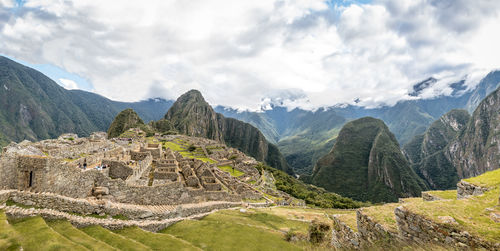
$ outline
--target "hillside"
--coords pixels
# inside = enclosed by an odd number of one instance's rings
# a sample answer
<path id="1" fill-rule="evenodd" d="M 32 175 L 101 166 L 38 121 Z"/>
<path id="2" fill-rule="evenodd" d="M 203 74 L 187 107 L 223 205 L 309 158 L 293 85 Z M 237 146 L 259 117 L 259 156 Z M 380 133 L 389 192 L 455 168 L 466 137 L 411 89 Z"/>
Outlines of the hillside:
<path id="1" fill-rule="evenodd" d="M 319 160 L 315 168 L 312 179 L 313 184 L 323 187 L 329 191 L 335 192 L 341 195 L 364 201 L 379 202 L 397 201 L 401 197 L 418 196 L 426 187 L 425 183 L 415 174 L 402 154 L 395 138 L 383 121 L 367 117 L 349 122 L 343 127 L 331 152 Z"/>
<path id="2" fill-rule="evenodd" d="M 7 58 L 0 56 L 0 133 L 0 146 L 6 145 L 10 141 L 21 141 L 25 139 L 33 141 L 56 137 L 61 134 L 69 132 L 76 133 L 81 136 L 86 136 L 95 131 L 106 131 L 115 116 L 121 111 L 127 108 L 135 108 L 141 117 L 148 121 L 152 119 L 160 119 L 162 115 L 171 105 L 171 101 L 159 99 L 154 99 L 133 103 L 119 102 L 113 101 L 96 94 L 78 90 L 66 90 L 40 72 L 17 63 Z"/>
<path id="3" fill-rule="evenodd" d="M 129 108 L 119 113 L 115 118 L 111 124 L 108 130 L 107 129 L 108 138 L 114 138 L 119 136 L 127 130 L 131 128 L 144 128 L 145 126 L 144 122 L 142 120 L 137 114 L 134 110 Z"/>
<path id="4" fill-rule="evenodd" d="M 470 116 L 466 110 L 452 110 L 444 115 L 429 127 L 424 134 L 416 136 L 407 144 L 403 148 L 404 153 L 412 167 L 419 176 L 426 181 L 430 188 L 435 189 L 447 189 L 454 188 L 459 179 L 457 172 L 446 151 L 448 144 L 452 142 L 469 121 Z"/>
<path id="5" fill-rule="evenodd" d="M 500 152 L 499 145 L 500 137 L 498 131 L 500 124 L 500 89 L 498 89 L 482 100 L 478 105 L 465 128 L 461 132 L 456 140 L 451 143 L 447 151 L 455 166 L 459 177 L 464 178 L 476 176 L 485 172 L 500 168 Z"/>
<path id="6" fill-rule="evenodd" d="M 231 147 L 236 148 L 260 161 L 263 161 L 275 168 L 282 170 L 290 174 L 294 171 L 290 168 L 285 159 L 276 146 L 270 144 L 259 130 L 250 124 L 231 118 L 225 118 L 222 114 L 217 114 L 209 104 L 204 99 L 201 93 L 196 90 L 191 90 L 180 96 L 165 115 L 165 119 L 170 121 L 175 129 L 180 133 L 185 135 L 208 138 L 224 143 Z"/>

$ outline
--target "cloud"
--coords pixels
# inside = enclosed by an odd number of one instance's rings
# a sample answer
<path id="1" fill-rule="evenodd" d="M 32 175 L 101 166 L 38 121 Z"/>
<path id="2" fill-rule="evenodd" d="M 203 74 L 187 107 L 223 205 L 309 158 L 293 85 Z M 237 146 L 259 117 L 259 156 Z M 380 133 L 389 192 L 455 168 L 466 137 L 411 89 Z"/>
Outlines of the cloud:
<path id="1" fill-rule="evenodd" d="M 59 82 L 61 85 L 62 86 L 66 89 L 70 90 L 75 89 L 79 89 L 77 83 L 72 80 L 60 78 L 59 81 Z"/>
<path id="2" fill-rule="evenodd" d="M 0 39 L 0 53 L 32 63 L 51 64 L 88 79 L 99 94 L 118 100 L 131 101 L 157 96 L 173 99 L 189 89 L 198 88 L 211 104 L 231 106 L 242 109 L 259 109 L 270 102 L 280 102 L 290 106 L 298 106 L 310 109 L 361 100 L 358 104 L 370 107 L 395 103 L 399 100 L 408 98 L 414 84 L 433 76 L 441 80 L 426 91 L 425 97 L 450 94 L 449 85 L 470 75 L 467 87 L 474 86 L 479 72 L 498 67 L 500 36 L 498 32 L 500 1 L 474 0 L 376 0 L 372 3 L 360 4 L 353 1 L 343 1 L 295 0 L 233 1 L 226 0 L 152 1 L 147 4 L 125 1 L 86 1 L 28 0 L 13 13 L 1 0 L 0 5 Z M 283 95 L 279 100 L 276 95 Z"/>

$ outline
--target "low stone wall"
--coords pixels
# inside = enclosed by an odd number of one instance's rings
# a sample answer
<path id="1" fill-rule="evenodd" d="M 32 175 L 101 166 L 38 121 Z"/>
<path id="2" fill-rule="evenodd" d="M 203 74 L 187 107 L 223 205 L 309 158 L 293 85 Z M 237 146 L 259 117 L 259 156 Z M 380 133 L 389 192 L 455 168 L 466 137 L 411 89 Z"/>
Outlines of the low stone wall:
<path id="1" fill-rule="evenodd" d="M 233 207 L 242 205 L 240 202 L 233 202 L 219 201 L 207 202 L 199 204 L 189 204 L 172 206 L 166 205 L 152 208 L 128 204 L 113 203 L 104 201 L 81 199 L 76 199 L 48 193 L 35 193 L 12 190 L 0 191 L 0 202 L 10 199 L 15 202 L 25 205 L 56 210 L 63 212 L 75 213 L 84 215 L 95 214 L 104 214 L 112 216 L 121 215 L 125 216 L 130 219 L 151 219 L 158 220 L 179 217 L 187 217 L 191 215 L 209 212 L 215 210 Z"/>
<path id="2" fill-rule="evenodd" d="M 0 190 L 0 204 L 2 204 L 6 202 L 10 198 L 12 193 L 16 191 L 17 190 Z"/>
<path id="3" fill-rule="evenodd" d="M 341 221 L 334 215 L 332 217 L 333 222 L 332 235 L 331 245 L 339 249 L 359 249 L 361 241 L 358 233 L 354 232 L 351 228 Z"/>
<path id="4" fill-rule="evenodd" d="M 457 198 L 460 199 L 467 198 L 465 197 L 480 195 L 489 190 L 489 188 L 478 186 L 470 183 L 466 181 L 463 180 L 458 183 L 457 184 Z"/>
<path id="5" fill-rule="evenodd" d="M 500 250 L 500 243 L 493 244 L 475 236 L 471 236 L 468 232 L 459 230 L 450 224 L 440 224 L 426 218 L 425 217 L 407 210 L 403 205 L 395 209 L 396 219 L 400 233 L 405 239 L 415 241 L 419 243 L 427 243 L 432 242 L 440 245 L 444 244 L 447 246 L 465 249 L 475 249 Z"/>
<path id="6" fill-rule="evenodd" d="M 356 211 L 357 226 L 359 235 L 362 240 L 372 243 L 381 241 L 385 241 L 389 242 L 394 241 L 399 241 L 400 237 L 399 237 L 398 233 L 390 231 L 375 221 L 370 217 L 362 213 L 362 208 Z"/>
<path id="7" fill-rule="evenodd" d="M 153 220 L 128 220 L 104 219 L 89 217 L 84 217 L 66 213 L 50 209 L 26 209 L 15 207 L 5 207 L 5 213 L 9 219 L 13 219 L 40 216 L 45 219 L 52 220 L 66 220 L 76 227 L 81 228 L 94 225 L 98 225 L 111 230 L 121 229 L 127 227 L 138 227 L 148 231 L 155 232 L 159 231 L 177 222 L 187 219 L 201 219 L 210 213 L 210 212 L 183 218 L 177 218 L 161 220 L 157 221 Z"/>

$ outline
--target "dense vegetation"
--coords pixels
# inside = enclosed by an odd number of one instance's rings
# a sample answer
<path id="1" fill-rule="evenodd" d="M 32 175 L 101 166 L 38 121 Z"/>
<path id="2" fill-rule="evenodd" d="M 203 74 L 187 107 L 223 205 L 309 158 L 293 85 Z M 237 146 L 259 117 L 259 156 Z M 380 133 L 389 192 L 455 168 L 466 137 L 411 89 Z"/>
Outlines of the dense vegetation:
<path id="1" fill-rule="evenodd" d="M 296 179 L 282 171 L 273 168 L 262 164 L 256 166 L 260 173 L 263 170 L 272 173 L 276 181 L 275 184 L 277 189 L 287 193 L 297 198 L 304 200 L 307 204 L 324 208 L 339 208 L 343 209 L 352 208 L 358 208 L 362 206 L 366 206 L 367 204 L 356 201 L 325 190 L 325 189 L 308 184 L 306 184 Z"/>
<path id="2" fill-rule="evenodd" d="M 459 180 L 457 172 L 451 160 L 447 154 L 447 146 L 453 141 L 468 122 L 471 116 L 464 110 L 452 110 L 444 115 L 429 127 L 424 134 L 417 136 L 402 148 L 412 167 L 419 176 L 426 181 L 430 188 L 444 190 L 454 188 Z"/>
<path id="3" fill-rule="evenodd" d="M 340 132 L 334 147 L 331 152 L 318 161 L 312 180 L 313 184 L 323 187 L 329 191 L 361 201 L 381 202 L 396 201 L 401 197 L 418 196 L 426 187 L 425 183 L 416 175 L 401 152 L 394 136 L 382 121 L 374 118 L 366 117 L 347 123 Z"/>
<path id="4" fill-rule="evenodd" d="M 142 120 L 133 109 L 126 109 L 118 114 L 113 121 L 110 126 L 107 132 L 108 134 L 108 138 L 114 138 L 119 136 L 129 129 L 132 128 L 140 128 L 144 131 L 147 132 L 151 131 L 146 126 Z"/>

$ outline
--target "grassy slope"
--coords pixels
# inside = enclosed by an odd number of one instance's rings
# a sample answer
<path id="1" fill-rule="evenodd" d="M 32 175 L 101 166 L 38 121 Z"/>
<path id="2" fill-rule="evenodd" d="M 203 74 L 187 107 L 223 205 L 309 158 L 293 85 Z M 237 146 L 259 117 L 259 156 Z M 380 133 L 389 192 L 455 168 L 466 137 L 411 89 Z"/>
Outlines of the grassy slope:
<path id="1" fill-rule="evenodd" d="M 20 242 L 24 250 L 35 250 L 33 251 L 42 250 L 70 250 L 74 251 L 81 250 L 87 250 L 86 248 L 69 240 L 55 231 L 50 228 L 41 217 L 32 217 L 16 221 L 12 221 L 14 229 L 20 234 Z"/>
<path id="2" fill-rule="evenodd" d="M 489 217 L 489 212 L 485 209 L 498 207 L 498 196 L 500 192 L 499 188 L 487 192 L 483 195 L 471 197 L 467 199 L 458 200 L 454 199 L 450 200 L 443 200 L 427 202 L 419 201 L 406 205 L 405 206 L 412 211 L 423 215 L 431 219 L 439 222 L 438 216 L 451 216 L 459 223 L 458 228 L 468 231 L 470 234 L 482 236 L 491 241 L 496 242 L 500 242 L 500 224 L 493 222 Z"/>
<path id="3" fill-rule="evenodd" d="M 19 250 L 20 246 L 19 240 L 20 236 L 10 224 L 8 224 L 5 213 L 1 209 L 0 211 L 0 250 Z"/>
<path id="4" fill-rule="evenodd" d="M 490 171 L 483 174 L 482 175 L 466 179 L 464 180 L 470 183 L 486 187 L 493 187 L 497 186 L 497 188 L 500 184 L 500 169 L 495 169 L 497 170 Z"/>
<path id="5" fill-rule="evenodd" d="M 136 227 L 131 228 L 127 228 L 114 231 L 118 234 L 128 239 L 132 239 L 145 245 L 149 247 L 154 250 L 199 250 L 196 247 L 186 242 L 169 235 L 156 233 L 148 232 Z"/>
<path id="6" fill-rule="evenodd" d="M 236 169 L 233 170 L 232 166 L 230 166 L 226 165 L 228 166 L 218 166 L 218 168 L 230 174 L 235 177 L 238 177 L 244 175 L 244 173 Z"/>
<path id="7" fill-rule="evenodd" d="M 197 221 L 187 220 L 176 224 L 162 231 L 163 233 L 167 233 L 186 240 L 205 250 L 232 250 L 236 247 L 240 250 L 300 250 L 300 248 L 292 244 L 285 241 L 282 234 L 265 231 L 261 228 L 239 224 L 235 222 L 211 219 L 213 220 L 203 220 Z"/>
<path id="8" fill-rule="evenodd" d="M 59 221 L 46 221 L 47 225 L 51 227 L 55 231 L 68 239 L 85 247 L 92 250 L 117 250 L 107 244 L 97 240 L 91 237 L 83 232 L 79 230 L 74 227 L 67 221 L 57 220 Z"/>
<path id="9" fill-rule="evenodd" d="M 150 250 L 152 249 L 144 245 L 139 242 L 126 238 L 118 234 L 112 232 L 99 226 L 90 226 L 80 229 L 84 232 L 94 238 L 103 242 L 120 250 Z"/>

